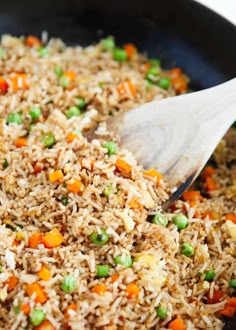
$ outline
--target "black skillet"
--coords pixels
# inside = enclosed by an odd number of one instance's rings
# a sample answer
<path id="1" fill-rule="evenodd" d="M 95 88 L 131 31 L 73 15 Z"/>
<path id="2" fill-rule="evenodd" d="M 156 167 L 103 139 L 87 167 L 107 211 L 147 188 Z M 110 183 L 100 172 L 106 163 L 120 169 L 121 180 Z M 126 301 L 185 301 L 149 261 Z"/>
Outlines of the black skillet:
<path id="1" fill-rule="evenodd" d="M 197 90 L 216 85 L 236 76 L 236 27 L 218 15 L 194 1 L 188 0 L 114 0 L 40 0 L 36 1 L 30 0 L 0 0 L 0 33 L 10 33 L 18 35 L 25 34 L 33 34 L 40 35 L 42 30 L 47 30 L 50 36 L 60 37 L 70 44 L 79 44 L 86 45 L 95 42 L 103 36 L 114 35 L 118 44 L 129 42 L 134 42 L 141 51 L 146 51 L 150 57 L 158 57 L 162 60 L 163 66 L 167 68 L 179 66 L 191 77 L 191 89 Z M 231 330 L 236 329 L 236 317 L 226 323 L 224 329 Z"/>

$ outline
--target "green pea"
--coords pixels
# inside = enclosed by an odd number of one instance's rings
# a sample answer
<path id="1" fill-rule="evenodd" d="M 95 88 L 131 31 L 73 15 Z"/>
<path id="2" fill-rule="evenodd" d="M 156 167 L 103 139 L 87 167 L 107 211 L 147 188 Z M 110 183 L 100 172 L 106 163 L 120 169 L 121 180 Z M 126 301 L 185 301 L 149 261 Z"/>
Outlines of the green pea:
<path id="1" fill-rule="evenodd" d="M 186 256 L 190 257 L 194 255 L 194 249 L 191 245 L 187 243 L 183 243 L 182 246 L 181 253 L 185 255 Z"/>
<path id="2" fill-rule="evenodd" d="M 236 289 L 236 279 L 231 279 L 229 282 L 229 287 L 231 288 Z"/>
<path id="3" fill-rule="evenodd" d="M 6 59 L 6 50 L 4 48 L 0 48 L 0 58 L 5 59 Z"/>
<path id="4" fill-rule="evenodd" d="M 111 183 L 110 185 L 106 186 L 106 187 L 103 192 L 104 196 L 109 197 L 110 194 L 113 188 Z"/>
<path id="5" fill-rule="evenodd" d="M 97 265 L 96 269 L 97 273 L 97 277 L 101 278 L 102 277 L 108 277 L 109 275 L 110 267 L 107 265 Z"/>
<path id="6" fill-rule="evenodd" d="M 106 85 L 106 82 L 99 82 L 98 85 L 101 89 L 102 88 Z"/>
<path id="7" fill-rule="evenodd" d="M 104 189 L 103 194 L 107 197 L 109 197 L 110 194 L 112 189 L 112 185 L 111 184 L 109 185 Z"/>
<path id="8" fill-rule="evenodd" d="M 117 151 L 117 145 L 112 141 L 108 141 L 110 142 L 107 142 L 102 146 L 107 149 L 108 153 L 108 156 L 110 156 L 116 153 Z"/>
<path id="9" fill-rule="evenodd" d="M 80 113 L 81 113 L 79 108 L 75 106 L 70 107 L 66 112 L 66 115 L 68 119 L 69 119 L 76 116 L 76 117 L 80 115 Z"/>
<path id="10" fill-rule="evenodd" d="M 19 314 L 21 311 L 20 306 L 15 306 L 14 308 L 14 312 L 15 314 Z"/>
<path id="11" fill-rule="evenodd" d="M 29 316 L 30 323 L 34 326 L 38 326 L 39 325 L 45 320 L 45 313 L 43 311 L 39 309 L 36 309 L 32 311 Z"/>
<path id="12" fill-rule="evenodd" d="M 45 47 L 41 47 L 38 49 L 38 53 L 40 57 L 45 57 L 49 52 L 49 50 Z"/>
<path id="13" fill-rule="evenodd" d="M 175 224 L 178 228 L 180 230 L 181 230 L 187 227 L 188 223 L 188 219 L 185 215 L 181 214 L 179 214 L 175 216 L 174 215 L 173 220 Z"/>
<path id="14" fill-rule="evenodd" d="M 127 268 L 131 267 L 133 263 L 132 258 L 130 255 L 121 255 L 123 256 L 118 256 L 114 258 L 114 260 L 115 264 L 119 264 Z"/>
<path id="15" fill-rule="evenodd" d="M 76 288 L 77 284 L 77 282 L 74 276 L 70 275 L 68 275 L 64 277 L 61 283 L 61 287 L 63 291 L 69 293 L 73 292 Z"/>
<path id="16" fill-rule="evenodd" d="M 147 70 L 146 74 L 146 78 L 153 83 L 156 83 L 158 79 L 158 77 L 160 73 L 160 68 L 158 67 L 151 67 L 151 68 Z"/>
<path id="17" fill-rule="evenodd" d="M 166 319 L 167 315 L 167 308 L 163 306 L 159 305 L 161 306 L 156 307 L 157 317 L 158 315 L 159 319 L 163 320 Z"/>
<path id="18" fill-rule="evenodd" d="M 148 91 L 150 91 L 150 86 L 156 85 L 151 81 L 152 80 L 146 79 L 147 85 L 148 83 L 147 89 L 148 87 Z"/>
<path id="19" fill-rule="evenodd" d="M 101 229 L 101 233 L 95 232 L 94 232 L 90 235 L 90 239 L 94 244 L 98 245 L 102 245 L 106 243 L 107 243 L 107 242 L 109 238 L 109 237 L 105 230 L 103 229 Z"/>
<path id="20" fill-rule="evenodd" d="M 30 124 L 29 127 L 29 131 L 31 131 L 36 125 L 36 123 L 32 123 L 34 124 Z"/>
<path id="21" fill-rule="evenodd" d="M 4 266 L 0 265 L 0 274 L 2 271 L 3 267 Z"/>
<path id="22" fill-rule="evenodd" d="M 83 109 L 86 107 L 86 103 L 84 98 L 79 97 L 77 98 L 76 99 L 76 106 L 80 109 L 82 110 Z"/>
<path id="23" fill-rule="evenodd" d="M 9 165 L 8 160 L 7 162 L 6 158 L 3 164 L 3 169 L 6 169 Z"/>
<path id="24" fill-rule="evenodd" d="M 152 221 L 153 224 L 157 224 L 163 226 L 167 226 L 168 222 L 168 221 L 164 215 L 160 213 L 159 213 L 155 215 Z"/>
<path id="25" fill-rule="evenodd" d="M 61 76 L 60 81 L 60 85 L 64 88 L 65 88 L 69 87 L 70 81 L 70 79 L 69 78 L 65 76 Z"/>
<path id="26" fill-rule="evenodd" d="M 42 139 L 42 141 L 46 147 L 50 148 L 51 147 L 56 143 L 54 135 L 50 132 L 48 133 L 43 134 Z"/>
<path id="27" fill-rule="evenodd" d="M 108 37 L 101 40 L 102 49 L 105 51 L 108 51 L 114 49 L 115 45 L 115 42 L 113 37 L 111 36 Z"/>
<path id="28" fill-rule="evenodd" d="M 58 78 L 60 78 L 63 74 L 63 68 L 62 70 L 61 66 L 58 65 L 54 67 L 54 71 Z"/>
<path id="29" fill-rule="evenodd" d="M 171 83 L 170 79 L 168 78 L 161 78 L 158 83 L 158 85 L 162 88 L 167 90 L 169 87 Z"/>
<path id="30" fill-rule="evenodd" d="M 69 202 L 67 197 L 64 197 L 61 199 L 61 203 L 66 206 L 68 203 Z"/>
<path id="31" fill-rule="evenodd" d="M 7 116 L 6 121 L 8 123 L 17 123 L 18 125 L 22 124 L 22 118 L 20 113 L 14 112 L 12 113 L 11 113 Z"/>
<path id="32" fill-rule="evenodd" d="M 118 191 L 118 189 L 116 185 L 115 187 L 111 184 L 107 186 L 106 187 L 103 192 L 104 196 L 109 197 L 110 193 L 113 191 L 115 193 L 119 192 Z"/>
<path id="33" fill-rule="evenodd" d="M 119 62 L 123 62 L 127 60 L 127 54 L 125 50 L 121 48 L 115 48 L 113 52 L 113 59 Z"/>
<path id="34" fill-rule="evenodd" d="M 215 275 L 215 274 L 214 270 L 208 270 L 210 271 L 205 272 L 205 276 L 204 280 L 208 281 L 212 281 Z"/>
<path id="35" fill-rule="evenodd" d="M 35 106 L 31 107 L 31 108 L 29 112 L 30 116 L 31 116 L 32 120 L 37 120 L 40 116 L 42 113 L 41 108 L 38 106 Z"/>
<path id="36" fill-rule="evenodd" d="M 160 67 L 161 62 L 160 61 L 158 58 L 155 58 L 151 59 L 148 61 L 151 67 Z"/>

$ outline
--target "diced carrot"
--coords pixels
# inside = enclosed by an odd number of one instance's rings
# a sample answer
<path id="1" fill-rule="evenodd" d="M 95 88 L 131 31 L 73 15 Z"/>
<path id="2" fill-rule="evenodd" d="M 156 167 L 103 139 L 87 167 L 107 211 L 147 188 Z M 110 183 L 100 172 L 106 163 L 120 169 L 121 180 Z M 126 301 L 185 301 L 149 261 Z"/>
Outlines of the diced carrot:
<path id="1" fill-rule="evenodd" d="M 128 284 L 126 288 L 127 296 L 128 299 L 138 298 L 139 294 L 140 291 L 138 286 L 136 284 L 132 283 L 131 283 L 129 284 Z"/>
<path id="2" fill-rule="evenodd" d="M 30 307 L 29 303 L 25 303 L 20 305 L 20 310 L 26 315 L 28 315 L 30 312 Z"/>
<path id="3" fill-rule="evenodd" d="M 66 324 L 65 322 L 64 326 L 64 330 L 72 330 L 72 329 L 67 322 Z"/>
<path id="4" fill-rule="evenodd" d="M 117 91 L 119 95 L 122 95 L 126 93 L 127 92 L 126 89 L 125 83 L 120 84 L 117 88 Z"/>
<path id="5" fill-rule="evenodd" d="M 70 82 L 73 82 L 76 78 L 76 73 L 73 71 L 66 71 L 68 72 L 64 72 L 63 76 L 64 76 L 69 79 Z"/>
<path id="6" fill-rule="evenodd" d="M 136 88 L 135 87 L 129 79 L 127 82 L 127 84 L 132 95 L 135 96 L 137 92 L 136 93 Z"/>
<path id="7" fill-rule="evenodd" d="M 201 178 L 204 180 L 206 180 L 207 177 L 212 177 L 215 173 L 215 169 L 211 166 L 206 166 L 201 175 Z"/>
<path id="8" fill-rule="evenodd" d="M 189 200 L 188 203 L 190 207 L 195 207 L 197 203 L 197 200 Z"/>
<path id="9" fill-rule="evenodd" d="M 20 242 L 19 241 L 15 239 L 12 244 L 12 246 L 16 246 L 20 245 Z"/>
<path id="10" fill-rule="evenodd" d="M 34 328 L 34 330 L 56 330 L 56 328 L 52 325 L 50 321 L 46 320 L 44 320 L 40 325 Z"/>
<path id="11" fill-rule="evenodd" d="M 140 68 L 140 72 L 143 73 L 145 73 L 150 67 L 150 63 L 146 62 L 147 63 L 142 64 Z"/>
<path id="12" fill-rule="evenodd" d="M 136 94 L 136 89 L 132 82 L 129 80 L 127 80 L 127 81 L 123 83 L 118 86 L 117 90 L 119 94 L 119 95 L 123 95 L 128 93 L 129 94 L 133 96 L 137 95 Z"/>
<path id="13" fill-rule="evenodd" d="M 214 290 L 213 295 L 214 296 L 210 297 L 210 291 L 208 292 L 208 296 L 207 300 L 208 304 L 214 304 L 219 302 L 223 296 L 224 294 L 222 290 Z"/>
<path id="14" fill-rule="evenodd" d="M 78 307 L 74 304 L 71 304 L 66 308 L 64 313 L 66 318 L 68 319 L 70 318 L 72 313 L 73 313 L 73 311 L 75 312 L 77 308 Z M 72 312 L 71 314 L 70 312 L 71 310 Z"/>
<path id="15" fill-rule="evenodd" d="M 111 283 L 113 283 L 117 281 L 119 277 L 119 275 L 120 274 L 116 273 L 112 275 L 111 278 Z"/>
<path id="16" fill-rule="evenodd" d="M 77 179 L 73 180 L 72 182 L 68 182 L 67 185 L 67 189 L 71 192 L 75 194 L 77 194 L 83 191 L 84 186 L 83 185 L 81 181 Z"/>
<path id="17" fill-rule="evenodd" d="M 20 138 L 19 138 L 15 141 L 15 145 L 17 148 L 21 148 L 22 147 L 27 146 L 27 139 L 22 137 Z"/>
<path id="18" fill-rule="evenodd" d="M 185 78 L 180 76 L 180 77 L 173 78 L 172 77 L 171 82 L 177 93 L 178 91 L 178 93 L 185 92 L 187 89 L 187 83 Z"/>
<path id="19" fill-rule="evenodd" d="M 108 291 L 107 286 L 100 284 L 95 285 L 92 289 L 92 292 L 98 294 L 98 295 L 102 295 L 106 293 Z"/>
<path id="20" fill-rule="evenodd" d="M 203 198 L 200 193 L 199 191 L 185 191 L 182 196 L 184 201 L 202 201 L 203 199 Z"/>
<path id="21" fill-rule="evenodd" d="M 200 217 L 200 213 L 197 211 L 195 211 L 195 213 L 193 215 L 194 218 L 199 218 Z"/>
<path id="22" fill-rule="evenodd" d="M 128 164 L 125 160 L 121 159 L 118 158 L 116 161 L 115 166 L 116 164 L 116 169 L 121 172 L 128 175 L 130 174 L 132 169 L 131 165 Z"/>
<path id="23" fill-rule="evenodd" d="M 53 228 L 52 230 L 43 236 L 42 241 L 42 242 L 46 248 L 53 248 L 59 246 L 64 240 L 63 236 L 57 228 Z"/>
<path id="24" fill-rule="evenodd" d="M 42 234 L 40 232 L 36 232 L 32 234 L 29 238 L 28 247 L 33 249 L 37 249 L 39 244 L 43 243 L 42 242 Z"/>
<path id="25" fill-rule="evenodd" d="M 48 281 L 51 277 L 52 276 L 50 271 L 47 267 L 43 265 L 40 270 L 37 274 L 40 279 L 46 281 Z"/>
<path id="26" fill-rule="evenodd" d="M 28 89 L 29 87 L 28 80 L 27 82 L 27 77 L 25 73 L 15 73 L 14 75 L 9 78 L 12 88 L 15 92 L 19 90 L 20 89 Z"/>
<path id="27" fill-rule="evenodd" d="M 212 191 L 217 189 L 217 187 L 215 179 L 209 176 L 208 176 L 205 181 L 206 181 L 206 190 L 209 191 L 207 192 Z"/>
<path id="28" fill-rule="evenodd" d="M 66 89 L 69 91 L 73 90 L 76 86 L 74 85 L 76 84 L 73 84 L 69 85 Z"/>
<path id="29" fill-rule="evenodd" d="M 145 172 L 143 173 L 147 176 L 154 177 L 156 177 L 157 183 L 158 185 L 163 178 L 163 175 L 156 170 L 157 169 L 152 168 L 148 170 L 143 171 Z"/>
<path id="30" fill-rule="evenodd" d="M 178 318 L 175 319 L 169 323 L 168 328 L 172 329 L 173 330 L 186 330 L 186 327 L 182 319 Z"/>
<path id="31" fill-rule="evenodd" d="M 49 179 L 51 183 L 57 182 L 60 181 L 63 177 L 64 179 L 64 176 L 61 170 L 55 170 L 57 171 L 50 172 L 49 175 Z"/>
<path id="32" fill-rule="evenodd" d="M 6 93 L 8 91 L 9 85 L 5 79 L 1 77 L 0 78 L 0 93 Z"/>
<path id="33" fill-rule="evenodd" d="M 220 215 L 218 212 L 214 211 L 205 211 L 202 215 L 202 217 L 203 219 L 208 217 L 210 220 L 214 220 L 219 219 Z"/>
<path id="34" fill-rule="evenodd" d="M 36 164 L 34 166 L 34 174 L 36 174 L 40 173 L 43 169 L 42 167 Z"/>
<path id="35" fill-rule="evenodd" d="M 229 213 L 225 215 L 225 220 L 229 220 L 236 224 L 236 215 L 231 213 Z"/>
<path id="36" fill-rule="evenodd" d="M 138 209 L 142 208 L 142 204 L 139 202 L 137 198 L 133 197 L 129 203 L 129 207 L 132 209 Z"/>
<path id="37" fill-rule="evenodd" d="M 9 78 L 11 86 L 12 86 L 13 91 L 18 91 L 20 89 L 28 89 L 29 87 L 29 85 L 27 79 L 27 75 L 24 73 L 15 73 L 14 75 Z"/>
<path id="38" fill-rule="evenodd" d="M 5 283 L 8 287 L 8 292 L 12 291 L 16 286 L 19 282 L 19 280 L 16 276 L 12 275 L 11 275 Z"/>
<path id="39" fill-rule="evenodd" d="M 77 138 L 78 138 L 78 134 L 74 133 L 76 132 L 72 132 L 68 134 L 67 137 L 67 142 L 70 143 Z"/>
<path id="40" fill-rule="evenodd" d="M 129 60 L 130 59 L 131 59 L 134 54 L 136 53 L 137 49 L 132 43 L 129 43 L 124 45 L 124 49 L 126 52 Z"/>
<path id="41" fill-rule="evenodd" d="M 25 43 L 28 47 L 34 47 L 38 48 L 42 46 L 42 42 L 39 40 L 40 39 L 34 36 L 30 35 L 26 38 Z"/>
<path id="42" fill-rule="evenodd" d="M 36 283 L 31 283 L 33 284 L 29 284 L 26 286 L 26 290 L 27 294 L 31 297 L 34 293 L 35 297 L 35 302 L 41 303 L 41 304 L 45 303 L 48 299 L 47 295 L 46 294 L 40 284 Z"/>
<path id="43" fill-rule="evenodd" d="M 182 70 L 179 68 L 174 68 L 169 71 L 169 72 L 172 77 L 178 77 L 182 74 Z"/>
<path id="44" fill-rule="evenodd" d="M 230 306 L 234 307 L 236 310 L 236 297 L 231 297 L 227 299 L 227 304 Z"/>
<path id="45" fill-rule="evenodd" d="M 220 310 L 218 313 L 227 317 L 233 317 L 235 313 L 236 309 L 233 307 L 227 304 L 226 304 L 224 308 L 225 309 Z"/>

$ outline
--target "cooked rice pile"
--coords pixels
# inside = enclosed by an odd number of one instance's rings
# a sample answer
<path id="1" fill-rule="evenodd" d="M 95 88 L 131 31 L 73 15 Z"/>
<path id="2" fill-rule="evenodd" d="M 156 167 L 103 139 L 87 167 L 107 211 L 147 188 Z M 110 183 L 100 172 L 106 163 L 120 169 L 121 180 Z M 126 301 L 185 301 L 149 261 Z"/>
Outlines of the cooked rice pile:
<path id="1" fill-rule="evenodd" d="M 214 156 L 215 168 L 207 168 L 197 186 L 205 197 L 195 192 L 194 197 L 186 195 L 164 217 L 165 225 L 152 223 L 155 215 L 163 216 L 161 205 L 168 197 L 169 189 L 160 174 L 154 170 L 144 171 L 129 152 L 120 148 L 112 150 L 106 144 L 106 135 L 101 135 L 89 143 L 83 135 L 86 130 L 102 122 L 109 116 L 124 111 L 151 100 L 170 96 L 186 91 L 187 78 L 178 70 L 152 72 L 147 76 L 150 64 L 146 57 L 134 51 L 128 60 L 121 62 L 112 58 L 112 51 L 102 51 L 103 43 L 85 48 L 68 48 L 59 40 L 50 40 L 46 48 L 40 48 L 40 41 L 30 44 L 27 40 L 3 36 L 0 51 L 0 115 L 0 188 L 0 329 L 35 329 L 39 330 L 68 329 L 102 329 L 106 330 L 125 329 L 223 329 L 222 315 L 227 308 L 233 315 L 236 305 L 233 296 L 232 280 L 236 278 L 235 255 L 236 225 L 235 217 L 236 187 L 236 157 L 235 152 L 236 134 L 233 128 L 218 147 Z M 187 227 L 181 231 L 175 220 L 176 214 L 186 214 L 188 223 Z M 83 108 L 81 101 L 86 103 L 86 109 L 70 117 L 67 109 L 77 106 Z M 193 255 L 188 256 L 182 252 L 182 243 L 189 243 L 194 250 Z M 214 270 L 214 277 L 206 281 L 205 271 Z M 165 87 L 160 81 L 160 77 L 168 78 Z M 35 107 L 40 107 L 40 114 L 36 115 Z M 101 124 L 100 133 L 105 133 Z M 34 106 L 34 115 L 30 114 Z"/>

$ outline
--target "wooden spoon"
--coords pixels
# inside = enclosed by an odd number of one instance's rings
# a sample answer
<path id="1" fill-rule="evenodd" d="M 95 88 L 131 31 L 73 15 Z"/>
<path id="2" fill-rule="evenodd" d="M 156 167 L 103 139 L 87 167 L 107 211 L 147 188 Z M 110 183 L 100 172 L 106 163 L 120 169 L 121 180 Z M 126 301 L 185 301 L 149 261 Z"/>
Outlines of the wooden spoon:
<path id="1" fill-rule="evenodd" d="M 236 78 L 225 83 L 215 87 L 198 92 L 183 95 L 151 102 L 147 103 L 136 109 L 124 113 L 108 120 L 108 130 L 114 131 L 120 138 L 121 145 L 133 153 L 139 163 L 148 169 L 153 167 L 163 174 L 171 188 L 176 187 L 176 190 L 170 198 L 169 202 L 176 200 L 188 187 L 192 183 L 204 166 L 219 142 L 228 129 L 236 119 Z"/>

